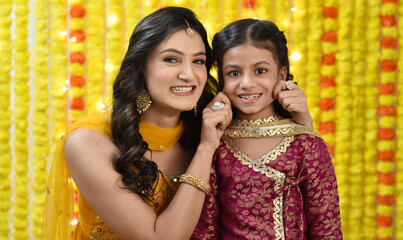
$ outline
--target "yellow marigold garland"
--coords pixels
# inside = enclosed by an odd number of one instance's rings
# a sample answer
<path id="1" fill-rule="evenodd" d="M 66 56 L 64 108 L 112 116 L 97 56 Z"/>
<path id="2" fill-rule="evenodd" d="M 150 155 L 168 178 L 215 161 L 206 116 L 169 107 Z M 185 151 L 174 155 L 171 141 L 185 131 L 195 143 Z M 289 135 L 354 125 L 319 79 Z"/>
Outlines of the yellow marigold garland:
<path id="1" fill-rule="evenodd" d="M 350 177 L 351 151 L 350 143 L 351 137 L 351 125 L 350 123 L 352 118 L 350 109 L 351 105 L 351 88 L 350 83 L 352 79 L 352 64 L 351 35 L 350 37 L 353 11 L 353 7 L 348 0 L 340 0 L 339 3 L 338 15 L 339 27 L 337 33 L 337 43 L 338 49 L 336 55 L 337 62 L 336 65 L 338 72 L 335 79 L 336 81 L 336 104 L 335 113 L 336 133 L 335 156 L 334 161 L 338 168 L 336 168 L 336 173 L 339 185 L 340 203 L 340 207 L 343 230 L 343 233 L 346 239 L 351 239 L 352 229 L 349 229 L 348 221 L 349 217 L 351 200 L 350 195 Z"/>
<path id="2" fill-rule="evenodd" d="M 115 79 L 122 57 L 123 51 L 121 39 L 122 33 L 121 29 L 122 21 L 122 7 L 121 9 L 122 0 L 107 0 L 106 3 L 107 34 L 106 32 L 107 40 L 107 55 L 105 68 L 106 78 L 107 100 L 108 107 L 111 106 L 112 102 L 113 83 Z M 154 0 L 147 0 L 143 6 L 144 14 L 150 12 L 155 9 L 156 1 Z"/>
<path id="3" fill-rule="evenodd" d="M 257 0 L 257 8 L 256 13 L 257 11 L 257 17 L 260 19 L 268 20 L 273 19 L 272 3 L 270 1 L 264 0 Z M 231 2 L 230 0 L 229 2 Z"/>
<path id="4" fill-rule="evenodd" d="M 127 0 L 123 0 L 124 7 L 123 7 L 125 19 L 125 34 L 124 43 L 125 41 L 124 49 L 127 49 L 130 38 L 133 31 L 137 23 L 140 21 L 141 17 L 141 2 L 139 1 Z M 91 1 L 98 2 L 97 0 L 89 0 Z M 100 4 L 100 9 L 102 6 L 102 4 Z M 91 14 L 89 14 L 89 17 L 91 17 Z"/>
<path id="5" fill-rule="evenodd" d="M 10 159 L 12 159 L 10 140 L 11 112 L 9 108 L 10 102 L 11 68 L 12 70 L 12 55 L 13 43 L 11 39 L 11 27 L 12 23 L 11 14 L 13 7 L 12 2 L 7 0 L 0 0 L 0 56 L 2 56 L 0 59 L 0 116 L 2 116 L 0 119 L 0 236 L 7 238 L 9 235 L 9 213 L 11 201 L 10 202 L 11 194 L 11 182 L 9 176 L 12 168 Z"/>
<path id="6" fill-rule="evenodd" d="M 50 16 L 50 20 L 49 22 L 51 31 L 50 36 L 51 40 L 51 44 L 49 44 L 51 61 L 50 71 L 51 87 L 51 108 L 52 130 L 52 153 L 67 125 L 67 114 L 65 110 L 67 103 L 66 97 L 67 95 L 67 50 L 67 21 L 66 0 L 49 0 L 49 4 L 51 5 Z"/>
<path id="7" fill-rule="evenodd" d="M 306 64 L 307 35 L 306 26 L 308 26 L 307 11 L 307 0 L 294 0 L 291 13 L 292 19 L 292 23 L 290 31 L 290 36 L 291 36 L 289 40 L 290 44 L 290 71 L 294 74 L 295 80 L 300 88 L 305 89 L 306 83 L 309 80 L 305 78 L 307 73 Z"/>
<path id="8" fill-rule="evenodd" d="M 144 17 L 150 14 L 155 11 L 158 7 L 158 0 L 142 0 L 142 17 Z M 112 2 L 114 2 L 113 0 L 107 0 L 108 4 L 108 8 L 110 8 Z M 112 4 L 116 6 L 119 2 L 119 6 L 122 0 L 118 0 L 116 4 L 114 3 Z M 171 3 L 168 5 L 177 5 Z M 116 12 L 118 11 L 114 10 L 110 9 L 112 10 L 111 11 Z"/>
<path id="9" fill-rule="evenodd" d="M 320 110 L 318 106 L 319 100 L 321 72 L 321 59 L 322 55 L 321 42 L 321 38 L 323 34 L 323 6 L 321 1 L 309 0 L 307 6 L 309 17 L 306 31 L 308 31 L 307 40 L 306 60 L 307 62 L 306 66 L 309 71 L 307 71 L 306 80 L 305 91 L 307 96 L 309 96 L 307 99 L 308 108 L 313 118 L 313 123 L 314 129 L 318 129 L 318 125 Z"/>
<path id="10" fill-rule="evenodd" d="M 15 14 L 16 36 L 15 40 L 14 65 L 15 74 L 14 81 L 14 97 L 15 104 L 13 125 L 15 125 L 15 138 L 13 142 L 14 146 L 15 160 L 13 168 L 15 173 L 13 180 L 15 184 L 13 190 L 14 195 L 13 204 L 13 222 L 14 231 L 12 234 L 14 239 L 29 239 L 28 227 L 29 203 L 29 197 L 28 185 L 30 180 L 28 177 L 28 161 L 29 157 L 28 150 L 28 124 L 29 103 L 30 101 L 28 79 L 29 81 L 29 59 L 30 55 L 28 49 L 27 36 L 28 38 L 28 17 L 29 11 L 28 0 L 19 0 L 15 2 Z"/>
<path id="11" fill-rule="evenodd" d="M 105 25 L 104 18 L 104 12 L 103 1 L 95 0 L 89 0 L 86 8 L 87 12 L 87 24 L 86 28 L 87 44 L 86 60 L 87 66 L 86 103 L 86 113 L 90 114 L 99 111 L 105 103 L 103 98 L 104 74 L 105 48 L 104 37 L 105 33 L 104 26 Z M 133 9 L 131 6 L 124 6 L 128 13 L 134 14 Z M 126 16 L 126 22 L 133 19 L 131 16 Z M 127 1 L 135 4 L 138 1 Z"/>
<path id="12" fill-rule="evenodd" d="M 49 105 L 48 76 L 47 61 L 48 63 L 48 44 L 47 46 L 48 32 L 47 24 L 48 16 L 48 8 L 45 0 L 35 0 L 34 10 L 36 34 L 35 39 L 33 63 L 33 70 L 34 76 L 33 81 L 35 88 L 35 102 L 32 121 L 33 125 L 33 141 L 34 143 L 32 151 L 33 158 L 32 162 L 33 168 L 33 176 L 34 180 L 31 187 L 33 194 L 33 202 L 32 211 L 30 216 L 31 220 L 31 226 L 33 235 L 36 239 L 40 239 L 42 228 L 42 220 L 45 197 L 47 177 L 46 171 L 47 169 L 47 158 L 50 153 L 48 135 L 48 123 L 50 119 L 47 113 Z"/>
<path id="13" fill-rule="evenodd" d="M 222 29 L 221 21 L 222 22 L 220 18 L 221 14 L 220 9 L 220 1 L 212 0 L 206 0 L 205 3 L 206 12 L 205 17 L 205 22 L 203 23 L 205 27 L 210 40 L 211 40 L 215 33 Z"/>
<path id="14" fill-rule="evenodd" d="M 379 98 L 378 117 L 379 121 L 377 150 L 378 148 L 378 193 L 377 200 L 378 204 L 377 209 L 378 239 L 387 240 L 393 239 L 394 207 L 396 199 L 394 194 L 395 176 L 395 160 L 396 154 L 395 138 L 396 114 L 396 88 L 395 84 L 397 77 L 397 35 L 397 23 L 396 19 L 397 7 L 396 3 L 383 0 L 380 17 L 382 37 L 381 42 L 382 51 L 381 52 L 381 70 L 380 83 L 378 87 L 379 91 Z"/>
<path id="15" fill-rule="evenodd" d="M 380 35 L 380 22 L 379 20 L 381 0 L 371 0 L 367 2 L 366 9 L 366 17 L 365 22 L 366 26 L 366 30 L 363 36 L 366 40 L 366 48 L 371 50 L 366 52 L 365 63 L 365 111 L 364 115 L 365 119 L 365 128 L 364 149 L 363 153 L 364 161 L 364 177 L 363 182 L 364 200 L 362 224 L 363 226 L 363 239 L 375 239 L 377 235 L 376 210 L 376 205 L 377 183 L 378 182 L 376 166 L 376 159 L 377 151 L 375 147 L 377 143 L 377 128 L 378 130 L 377 113 L 378 101 L 374 96 L 378 95 L 379 65 L 378 64 L 380 55 L 379 53 L 380 45 L 379 41 Z"/>
<path id="16" fill-rule="evenodd" d="M 242 0 L 242 4 L 241 17 L 244 18 L 256 18 L 257 16 L 257 1 L 255 0 Z"/>
<path id="17" fill-rule="evenodd" d="M 397 122 L 401 123 L 396 125 L 396 146 L 403 146 L 403 124 L 401 124 L 403 122 L 403 56 L 403 50 L 401 46 L 403 46 L 403 21 L 401 17 L 398 17 L 398 30 L 399 34 L 398 39 L 399 50 L 398 67 L 399 70 L 396 84 L 397 88 L 397 102 L 396 106 L 397 112 Z M 395 239 L 403 239 L 403 150 L 401 147 L 397 147 L 396 150 L 396 162 L 395 160 L 396 168 L 395 197 L 396 197 L 395 210 L 395 230 L 394 228 Z M 403 17 L 403 1 L 399 1 L 397 9 L 398 9 L 398 15 Z"/>
<path id="18" fill-rule="evenodd" d="M 363 235 L 361 220 L 362 221 L 364 209 L 363 208 L 364 202 L 362 197 L 363 195 L 363 183 L 364 163 L 362 154 L 364 146 L 362 139 L 364 138 L 364 125 L 365 121 L 364 118 L 365 109 L 364 100 L 364 93 L 362 90 L 365 86 L 365 70 L 363 67 L 365 63 L 365 55 L 366 48 L 365 44 L 364 31 L 362 27 L 364 25 L 365 15 L 365 11 L 362 11 L 362 6 L 364 6 L 365 2 L 364 0 L 354 0 L 353 13 L 351 38 L 352 48 L 352 75 L 350 74 L 351 97 L 350 95 L 351 106 L 350 111 L 352 112 L 351 125 L 351 136 L 350 140 L 351 150 L 351 159 L 349 167 L 350 178 L 349 176 L 350 184 L 349 190 L 350 194 L 350 204 L 348 224 L 349 231 L 349 235 L 345 235 L 347 239 L 362 239 Z"/>
<path id="19" fill-rule="evenodd" d="M 289 36 L 290 18 L 290 6 L 289 1 L 279 0 L 275 0 L 275 4 L 274 2 L 275 8 L 275 20 L 276 24 L 281 30 L 285 31 L 286 36 Z"/>
<path id="20" fill-rule="evenodd" d="M 238 19 L 238 11 L 237 11 L 239 3 L 238 1 L 223 1 L 223 24 L 222 28 L 223 27 L 234 21 Z"/>

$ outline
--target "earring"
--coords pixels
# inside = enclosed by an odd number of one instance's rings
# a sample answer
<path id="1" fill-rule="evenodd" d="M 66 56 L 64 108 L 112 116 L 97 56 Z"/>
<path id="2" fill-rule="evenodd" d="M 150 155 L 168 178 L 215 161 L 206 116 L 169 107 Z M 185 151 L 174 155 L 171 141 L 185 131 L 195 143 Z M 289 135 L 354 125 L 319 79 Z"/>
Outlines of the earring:
<path id="1" fill-rule="evenodd" d="M 148 92 L 144 89 L 142 89 L 139 93 L 136 99 L 137 110 L 139 114 L 141 114 L 147 110 L 150 106 L 152 102 L 150 98 L 150 96 Z"/>
<path id="2" fill-rule="evenodd" d="M 197 117 L 198 109 L 197 108 L 197 104 L 196 104 L 193 109 L 194 111 L 194 116 Z"/>

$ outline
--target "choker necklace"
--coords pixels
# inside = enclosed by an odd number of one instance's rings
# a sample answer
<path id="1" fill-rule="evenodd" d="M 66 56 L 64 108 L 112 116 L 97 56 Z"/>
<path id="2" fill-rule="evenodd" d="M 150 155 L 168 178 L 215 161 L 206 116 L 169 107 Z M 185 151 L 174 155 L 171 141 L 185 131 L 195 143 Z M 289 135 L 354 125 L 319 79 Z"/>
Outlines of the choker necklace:
<path id="1" fill-rule="evenodd" d="M 182 137 L 184 130 L 184 126 L 182 121 L 176 126 L 172 128 L 161 128 L 144 121 L 140 119 L 140 127 L 139 131 L 143 138 L 143 141 L 147 142 L 149 150 L 163 151 L 168 149 L 174 145 Z"/>

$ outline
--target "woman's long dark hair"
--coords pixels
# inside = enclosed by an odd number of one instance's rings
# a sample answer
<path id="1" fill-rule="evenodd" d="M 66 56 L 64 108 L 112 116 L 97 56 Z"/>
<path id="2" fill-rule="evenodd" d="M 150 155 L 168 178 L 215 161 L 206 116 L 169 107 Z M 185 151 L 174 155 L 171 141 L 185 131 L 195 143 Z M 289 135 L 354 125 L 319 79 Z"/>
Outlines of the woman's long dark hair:
<path id="1" fill-rule="evenodd" d="M 243 19 L 234 22 L 228 25 L 214 36 L 212 43 L 213 47 L 213 58 L 214 62 L 218 68 L 219 84 L 221 91 L 224 86 L 222 67 L 223 55 L 231 48 L 246 43 L 250 43 L 256 47 L 266 49 L 271 51 L 280 71 L 281 67 L 286 67 L 287 71 L 286 80 L 292 80 L 294 75 L 290 74 L 289 64 L 287 42 L 285 36 L 274 23 L 265 20 L 249 19 Z M 285 110 L 276 99 L 274 102 L 274 109 L 276 113 L 285 118 L 289 118 L 291 117 L 290 113 Z"/>
<path id="2" fill-rule="evenodd" d="M 111 120 L 112 135 L 115 143 L 119 150 L 119 154 L 114 159 L 114 169 L 121 174 L 124 187 L 144 197 L 146 197 L 153 193 L 152 187 L 157 177 L 158 166 L 155 163 L 144 158 L 144 155 L 148 148 L 148 144 L 144 142 L 139 130 L 140 115 L 137 111 L 136 99 L 140 91 L 145 88 L 145 79 L 142 71 L 148 58 L 156 47 L 168 37 L 180 30 L 185 30 L 187 26 L 186 20 L 192 29 L 200 35 L 204 43 L 207 58 L 206 65 L 208 76 L 207 82 L 201 97 L 197 104 L 198 109 L 203 109 L 213 97 L 213 91 L 218 88 L 216 80 L 209 73 L 212 64 L 211 53 L 211 49 L 208 42 L 206 32 L 203 26 L 197 19 L 194 13 L 189 9 L 178 7 L 166 7 L 158 10 L 141 20 L 137 25 L 130 39 L 128 50 L 122 62 L 120 69 L 113 86 L 113 108 Z M 186 148 L 195 149 L 200 141 L 201 123 L 201 114 L 195 116 L 193 110 L 180 113 L 180 117 L 184 124 L 185 128 L 184 133 L 180 140 L 180 144 Z"/>

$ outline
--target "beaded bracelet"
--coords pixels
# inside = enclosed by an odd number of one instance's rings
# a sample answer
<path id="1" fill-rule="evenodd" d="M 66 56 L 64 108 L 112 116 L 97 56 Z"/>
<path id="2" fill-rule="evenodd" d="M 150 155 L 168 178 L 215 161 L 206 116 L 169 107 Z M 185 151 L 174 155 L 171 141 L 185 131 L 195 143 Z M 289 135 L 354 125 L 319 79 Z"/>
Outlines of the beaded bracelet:
<path id="1" fill-rule="evenodd" d="M 203 180 L 191 175 L 185 173 L 180 176 L 179 182 L 181 182 L 189 184 L 204 192 L 206 195 L 210 193 L 211 188 L 210 185 Z"/>

